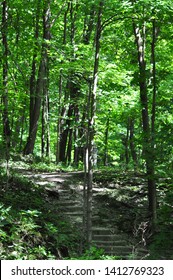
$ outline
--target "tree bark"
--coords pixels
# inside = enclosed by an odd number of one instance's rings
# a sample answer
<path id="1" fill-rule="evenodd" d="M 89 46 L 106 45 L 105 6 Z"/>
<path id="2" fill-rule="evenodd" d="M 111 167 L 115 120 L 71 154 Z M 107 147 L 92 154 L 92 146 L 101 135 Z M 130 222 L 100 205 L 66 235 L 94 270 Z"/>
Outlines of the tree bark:
<path id="1" fill-rule="evenodd" d="M 6 163 L 6 169 L 7 177 L 9 174 L 9 166 L 8 166 L 10 155 L 10 142 L 11 132 L 9 116 L 8 107 L 8 41 L 7 37 L 8 27 L 8 8 L 7 1 L 3 1 L 2 6 L 2 43 L 3 47 L 2 66 L 2 106 L 3 104 L 2 110 L 3 130 L 4 147 Z"/>
<path id="2" fill-rule="evenodd" d="M 101 22 L 103 6 L 104 5 L 103 1 L 100 1 L 99 4 L 97 22 L 96 28 L 95 49 L 95 55 L 94 68 L 93 75 L 92 88 L 90 104 L 91 112 L 89 120 L 88 139 L 88 145 L 87 149 L 88 153 L 88 174 L 87 179 L 88 177 L 87 192 L 87 204 L 86 202 L 87 210 L 87 242 L 89 247 L 91 246 L 92 240 L 92 194 L 93 172 L 93 148 L 94 142 L 95 126 L 96 104 L 96 100 L 97 86 L 98 80 L 99 58 L 100 49 L 101 27 Z"/>
<path id="3" fill-rule="evenodd" d="M 49 117 L 49 55 L 48 57 L 49 44 L 46 42 L 50 41 L 50 1 L 45 1 L 44 5 L 43 18 L 43 40 L 45 41 L 43 44 L 43 53 L 44 69 L 43 88 L 43 92 L 42 113 L 42 157 L 47 156 L 45 157 L 49 157 L 50 153 L 50 138 Z"/>
<path id="4" fill-rule="evenodd" d="M 131 155 L 133 160 L 134 170 L 135 173 L 137 170 L 138 163 L 136 149 L 134 141 L 134 119 L 133 121 L 132 117 L 130 117 L 129 122 L 129 126 L 130 134 L 129 138 L 130 144 Z"/>
<path id="5" fill-rule="evenodd" d="M 46 146 L 46 150 L 47 156 L 49 153 L 49 131 L 48 112 L 49 108 L 48 87 L 48 56 L 47 52 L 49 47 L 45 41 L 50 39 L 50 24 L 49 20 L 50 16 L 50 2 L 45 1 L 42 14 L 43 20 L 42 18 L 43 34 L 43 41 L 41 49 L 41 57 L 39 67 L 37 80 L 35 79 L 36 73 L 36 65 L 38 44 L 39 34 L 40 7 L 40 1 L 38 1 L 37 11 L 36 16 L 36 25 L 35 34 L 36 44 L 33 57 L 32 68 L 30 82 L 30 121 L 29 134 L 26 145 L 24 149 L 24 153 L 25 155 L 33 153 L 37 133 L 38 123 L 40 115 L 41 108 L 41 104 L 43 104 L 44 110 L 42 117 L 43 124 L 42 139 L 42 151 L 44 154 L 44 147 Z"/>
<path id="6" fill-rule="evenodd" d="M 60 69 L 59 78 L 59 89 L 58 106 L 58 112 L 57 129 L 57 135 L 56 152 L 56 163 L 59 163 L 60 161 L 60 142 L 61 132 L 62 118 L 63 116 L 61 114 L 61 108 L 62 92 L 63 79 L 62 74 L 62 69 Z"/>
<path id="7" fill-rule="evenodd" d="M 43 94 L 43 80 L 44 74 L 43 76 L 44 70 L 44 62 L 41 58 L 41 60 L 39 68 L 38 78 L 36 88 L 36 93 L 35 91 L 36 96 L 35 97 L 35 101 L 33 110 L 32 121 L 30 127 L 29 134 L 26 145 L 24 151 L 24 155 L 32 154 L 34 149 L 35 142 L 37 133 L 38 124 L 40 113 L 42 96 Z"/>
<path id="8" fill-rule="evenodd" d="M 108 114 L 106 122 L 105 134 L 105 138 L 104 145 L 105 145 L 104 150 L 104 166 L 107 166 L 108 164 L 108 140 L 109 126 L 109 120 L 110 122 L 109 116 L 109 112 L 108 110 Z"/>
<path id="9" fill-rule="evenodd" d="M 40 0 L 38 0 L 37 5 L 36 17 L 35 30 L 35 46 L 33 56 L 31 73 L 30 80 L 30 110 L 29 129 L 29 133 L 26 145 L 25 144 L 24 151 L 23 150 L 24 155 L 32 154 L 33 152 L 36 138 L 38 123 L 39 116 L 40 114 L 41 102 L 42 88 L 43 72 L 44 64 L 42 58 L 41 59 L 38 72 L 38 77 L 36 81 L 37 63 L 37 55 L 39 47 L 39 42 L 38 44 L 39 36 L 39 31 L 40 11 Z"/>
<path id="10" fill-rule="evenodd" d="M 9 116 L 8 107 L 8 43 L 7 39 L 8 21 L 8 10 L 7 1 L 3 1 L 2 16 L 2 34 L 3 54 L 3 89 L 2 93 L 3 111 L 3 125 L 4 139 L 7 146 L 8 147 L 10 147 L 10 137 L 11 133 Z"/>
<path id="11" fill-rule="evenodd" d="M 139 27 L 138 28 L 134 21 L 133 20 L 133 26 L 136 42 L 138 54 L 139 75 L 140 97 L 141 104 L 142 110 L 143 135 L 143 149 L 146 163 L 146 167 L 148 183 L 148 196 L 149 208 L 149 212 L 151 216 L 152 223 L 153 229 L 156 222 L 157 217 L 156 206 L 157 205 L 156 198 L 155 172 L 154 169 L 155 164 L 154 163 L 154 150 L 153 150 L 151 130 L 149 122 L 148 101 L 147 85 L 146 78 L 146 72 L 145 49 L 145 22 L 141 31 Z"/>

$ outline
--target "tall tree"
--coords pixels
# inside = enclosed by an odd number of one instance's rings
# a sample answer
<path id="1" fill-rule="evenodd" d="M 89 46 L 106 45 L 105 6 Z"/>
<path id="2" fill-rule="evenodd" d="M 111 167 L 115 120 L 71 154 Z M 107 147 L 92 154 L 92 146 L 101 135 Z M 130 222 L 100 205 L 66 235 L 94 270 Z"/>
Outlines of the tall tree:
<path id="1" fill-rule="evenodd" d="M 30 119 L 29 134 L 26 145 L 24 149 L 24 153 L 25 155 L 33 153 L 37 132 L 39 119 L 42 101 L 43 101 L 43 117 L 42 122 L 43 120 L 42 147 L 42 151 L 43 153 L 45 143 L 43 135 L 46 133 L 47 148 L 47 154 L 49 154 L 49 138 L 48 115 L 48 102 L 49 104 L 48 97 L 48 58 L 47 51 L 48 45 L 46 41 L 50 39 L 49 20 L 50 14 L 50 3 L 46 2 L 48 6 L 44 6 L 42 10 L 42 8 L 40 0 L 38 0 L 37 7 L 36 18 L 35 35 L 35 39 L 36 43 L 33 56 L 32 68 L 30 80 Z M 40 17 L 42 14 L 42 25 L 43 31 L 41 48 L 40 50 L 41 54 L 38 53 L 39 39 L 39 29 Z M 36 74 L 37 60 L 39 60 L 38 73 L 36 80 Z M 42 98 L 44 94 L 44 99 Z"/>
<path id="2" fill-rule="evenodd" d="M 99 4 L 97 16 L 96 32 L 95 41 L 95 53 L 94 68 L 92 81 L 91 88 L 91 96 L 89 93 L 90 118 L 89 116 L 88 123 L 88 139 L 86 151 L 86 157 L 88 169 L 87 172 L 87 180 L 88 178 L 87 187 L 87 196 L 86 194 L 87 201 L 86 205 L 87 211 L 87 227 L 86 225 L 87 233 L 87 241 L 89 245 L 91 244 L 92 240 L 92 195 L 93 173 L 93 154 L 94 142 L 95 128 L 96 106 L 96 97 L 98 81 L 99 60 L 100 50 L 100 42 L 102 30 L 101 26 L 102 20 L 102 14 L 104 3 L 104 1 L 100 1 Z"/>
<path id="3" fill-rule="evenodd" d="M 26 145 L 25 144 L 24 153 L 25 155 L 33 153 L 36 137 L 38 125 L 39 115 L 40 117 L 41 99 L 42 75 L 44 65 L 42 59 L 41 59 L 39 67 L 38 75 L 38 79 L 36 81 L 37 69 L 37 60 L 39 45 L 39 31 L 40 33 L 39 26 L 41 10 L 41 5 L 40 0 L 38 0 L 37 5 L 36 15 L 35 28 L 35 34 L 34 38 L 35 46 L 33 52 L 32 66 L 30 80 L 30 108 L 29 113 L 30 111 L 29 126 L 29 133 Z"/>
<path id="4" fill-rule="evenodd" d="M 46 155 L 48 158 L 50 154 L 50 137 L 49 116 L 49 53 L 48 55 L 49 49 L 49 43 L 51 35 L 50 34 L 50 1 L 46 1 L 44 2 L 43 15 L 43 53 L 44 71 L 43 76 L 44 74 L 43 81 L 43 90 L 42 111 L 42 156 Z"/>
<path id="5" fill-rule="evenodd" d="M 8 164 L 9 156 L 10 142 L 11 130 L 10 126 L 9 113 L 8 108 L 9 110 L 8 91 L 8 52 L 9 54 L 8 45 L 8 2 L 3 0 L 2 5 L 2 44 L 3 48 L 2 65 L 2 110 L 3 130 L 3 135 L 5 147 L 5 154 L 7 162 L 7 172 L 8 170 Z"/>
<path id="6" fill-rule="evenodd" d="M 141 105 L 142 111 L 143 136 L 143 147 L 145 158 L 148 183 L 148 191 L 149 211 L 151 216 L 153 229 L 156 222 L 157 216 L 157 208 L 156 193 L 155 172 L 154 155 L 155 157 L 154 148 L 152 142 L 152 133 L 149 119 L 148 98 L 147 84 L 146 65 L 145 53 L 146 49 L 146 27 L 145 16 L 143 13 L 143 21 L 141 26 L 133 19 L 133 27 L 136 43 L 138 56 L 139 76 L 140 98 Z M 153 113 L 155 114 L 155 109 L 154 109 Z M 154 121 L 153 123 L 152 125 L 154 125 Z M 145 14 L 145 7 L 144 12 Z"/>

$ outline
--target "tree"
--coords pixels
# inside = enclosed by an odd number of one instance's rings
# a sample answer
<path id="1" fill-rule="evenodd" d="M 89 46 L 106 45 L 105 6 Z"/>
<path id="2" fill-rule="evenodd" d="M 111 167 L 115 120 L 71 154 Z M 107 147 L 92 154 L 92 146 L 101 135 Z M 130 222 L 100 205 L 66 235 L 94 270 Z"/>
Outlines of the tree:
<path id="1" fill-rule="evenodd" d="M 3 129 L 5 142 L 8 148 L 10 145 L 10 125 L 8 109 L 8 42 L 7 38 L 8 26 L 8 8 L 7 1 L 3 1 L 2 16 L 2 34 L 3 54 L 3 72 L 2 76 L 3 80 L 2 82 L 3 86 L 2 92 L 3 112 Z"/>
<path id="2" fill-rule="evenodd" d="M 87 227 L 86 225 L 87 233 L 87 241 L 90 246 L 92 239 L 92 195 L 93 173 L 93 153 L 94 141 L 95 127 L 96 105 L 96 98 L 98 79 L 99 60 L 100 46 L 101 33 L 102 31 L 101 27 L 102 17 L 102 13 L 104 5 L 104 1 L 100 1 L 99 4 L 97 18 L 96 32 L 95 43 L 95 57 L 94 66 L 93 77 L 91 87 L 91 94 L 89 94 L 90 118 L 89 116 L 88 123 L 88 131 L 86 153 L 86 159 L 88 168 L 87 173 L 87 196 L 86 194 L 87 200 L 86 206 L 87 212 Z"/>
<path id="3" fill-rule="evenodd" d="M 8 46 L 8 3 L 7 1 L 3 1 L 2 6 L 2 44 L 3 48 L 2 61 L 2 111 L 3 135 L 3 139 L 5 151 L 5 156 L 7 164 L 7 168 L 6 169 L 8 175 L 8 163 L 10 155 L 9 151 L 10 147 L 10 140 L 11 132 L 9 116 L 9 111 L 8 88 L 8 79 L 9 75 L 8 70 L 8 55 L 9 51 Z"/>
<path id="4" fill-rule="evenodd" d="M 43 90 L 42 111 L 42 156 L 46 155 L 48 158 L 50 154 L 50 137 L 49 116 L 49 53 L 49 42 L 51 38 L 50 29 L 50 1 L 46 1 L 44 2 L 43 15 L 43 60 L 44 64 L 43 83 Z"/>
<path id="5" fill-rule="evenodd" d="M 138 56 L 139 76 L 140 97 L 142 117 L 143 131 L 143 148 L 146 164 L 146 168 L 148 183 L 148 193 L 149 211 L 151 216 L 153 229 L 155 228 L 157 217 L 157 202 L 156 193 L 155 170 L 155 148 L 154 150 L 155 142 L 155 124 L 156 102 L 156 69 L 155 54 L 156 32 L 157 32 L 155 18 L 152 21 L 152 30 L 151 57 L 152 65 L 153 65 L 152 69 L 153 91 L 152 107 L 151 118 L 151 125 L 149 119 L 149 108 L 147 79 L 146 60 L 145 56 L 146 48 L 146 19 L 145 21 L 146 14 L 146 10 L 143 5 L 143 12 L 142 23 L 140 24 L 133 18 L 133 27 L 137 49 Z M 152 14 L 153 18 L 156 16 Z"/>
<path id="6" fill-rule="evenodd" d="M 44 70 L 43 49 L 42 50 L 42 55 L 39 64 L 38 76 L 36 80 L 38 53 L 39 45 L 38 40 L 39 42 L 39 26 L 41 10 L 41 6 L 40 0 L 38 0 L 37 5 L 36 17 L 35 28 L 35 35 L 34 37 L 35 45 L 33 54 L 32 65 L 30 80 L 30 108 L 29 129 L 29 134 L 26 145 L 25 144 L 24 153 L 25 155 L 33 153 L 36 137 L 38 125 L 38 122 L 40 114 L 42 95 L 42 86 L 44 74 L 43 75 Z"/>

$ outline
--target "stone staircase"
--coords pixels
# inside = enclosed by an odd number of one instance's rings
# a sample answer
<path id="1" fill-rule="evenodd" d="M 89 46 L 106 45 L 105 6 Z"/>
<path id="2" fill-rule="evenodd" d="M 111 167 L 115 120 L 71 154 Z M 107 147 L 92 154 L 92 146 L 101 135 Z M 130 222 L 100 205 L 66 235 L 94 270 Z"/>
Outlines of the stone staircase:
<path id="1" fill-rule="evenodd" d="M 128 258 L 132 253 L 132 246 L 130 246 L 125 238 L 126 237 L 121 236 L 123 235 L 117 231 L 115 232 L 110 228 L 104 228 L 97 226 L 99 227 L 93 227 L 93 244 L 97 245 L 96 246 L 96 247 L 104 249 L 105 255 L 118 256 L 121 258 Z"/>
<path id="2" fill-rule="evenodd" d="M 97 186 L 93 188 L 93 224 L 92 232 L 93 236 L 93 246 L 104 250 L 105 255 L 113 256 L 117 256 L 123 259 L 139 259 L 143 258 L 147 253 L 146 249 L 139 246 L 136 247 L 134 239 L 120 230 L 116 225 L 116 220 L 112 225 L 112 217 L 116 216 L 116 208 L 115 213 L 111 213 L 111 218 L 110 216 L 110 212 L 104 213 L 104 219 L 100 212 L 98 207 L 105 207 L 104 202 L 98 206 L 97 199 L 100 194 L 109 191 L 101 186 Z M 73 174 L 69 175 L 69 173 L 56 173 L 53 175 L 50 173 L 43 174 L 28 174 L 27 176 L 36 183 L 40 185 L 44 185 L 47 192 L 47 196 L 50 202 L 54 201 L 57 211 L 67 218 L 73 224 L 77 227 L 82 231 L 83 215 L 83 188 L 82 181 L 74 183 L 72 179 Z"/>

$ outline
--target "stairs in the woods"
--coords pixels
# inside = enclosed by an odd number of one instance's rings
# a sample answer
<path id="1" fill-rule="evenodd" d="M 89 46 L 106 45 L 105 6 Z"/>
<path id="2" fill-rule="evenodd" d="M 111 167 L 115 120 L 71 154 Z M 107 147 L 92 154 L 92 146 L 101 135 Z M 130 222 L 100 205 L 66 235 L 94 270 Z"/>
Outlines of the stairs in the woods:
<path id="1" fill-rule="evenodd" d="M 130 257 L 130 256 L 132 253 L 133 248 L 131 244 L 130 246 L 127 241 L 123 235 L 117 231 L 115 232 L 110 228 L 104 228 L 97 226 L 99 227 L 93 227 L 93 244 L 94 244 L 99 248 L 103 248 L 106 255 L 110 255 L 119 256 L 125 258 Z"/>
<path id="2" fill-rule="evenodd" d="M 104 191 L 101 185 L 99 188 L 95 188 L 93 198 L 93 226 L 92 230 L 93 240 L 93 246 L 104 249 L 104 255 L 118 256 L 124 259 L 137 259 L 142 258 L 148 253 L 144 248 L 140 248 L 135 244 L 134 239 L 130 238 L 127 234 L 123 233 L 115 224 L 111 225 L 111 218 L 108 213 L 104 213 L 104 219 L 99 212 L 98 205 L 96 201 L 97 195 Z M 60 174 L 58 173 L 54 175 L 48 173 L 46 174 L 42 174 L 35 176 L 28 176 L 38 184 L 43 185 L 45 184 L 45 187 L 48 193 L 48 199 L 52 199 L 56 201 L 57 210 L 79 228 L 81 228 L 82 233 L 83 211 L 83 186 L 79 182 L 76 184 L 72 181 L 70 181 L 70 177 L 66 176 L 66 174 Z M 50 188 L 47 183 L 51 183 L 52 185 Z M 116 208 L 114 213 L 111 214 L 116 216 Z"/>

